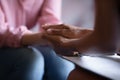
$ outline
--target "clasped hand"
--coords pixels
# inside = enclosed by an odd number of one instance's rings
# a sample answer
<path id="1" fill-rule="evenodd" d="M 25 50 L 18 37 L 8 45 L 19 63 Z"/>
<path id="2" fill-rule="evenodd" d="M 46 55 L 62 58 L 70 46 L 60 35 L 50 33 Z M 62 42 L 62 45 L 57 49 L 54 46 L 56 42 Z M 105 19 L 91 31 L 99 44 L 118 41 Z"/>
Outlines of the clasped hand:
<path id="1" fill-rule="evenodd" d="M 43 30 L 45 31 L 44 38 L 48 39 L 49 40 L 55 45 L 57 45 L 65 47 L 71 47 L 74 42 L 76 43 L 77 40 L 79 40 L 92 32 L 92 30 L 87 28 L 82 28 L 68 25 L 62 24 L 58 25 L 48 25 L 42 26 Z"/>

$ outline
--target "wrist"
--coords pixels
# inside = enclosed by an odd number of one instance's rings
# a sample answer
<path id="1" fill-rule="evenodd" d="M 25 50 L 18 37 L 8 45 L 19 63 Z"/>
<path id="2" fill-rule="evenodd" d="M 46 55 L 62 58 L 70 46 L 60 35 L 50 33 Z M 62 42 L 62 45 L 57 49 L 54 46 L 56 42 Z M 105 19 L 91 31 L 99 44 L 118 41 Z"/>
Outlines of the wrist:
<path id="1" fill-rule="evenodd" d="M 38 33 L 29 33 L 25 34 L 22 36 L 21 43 L 23 45 L 29 45 L 38 44 L 40 41 L 42 35 Z"/>

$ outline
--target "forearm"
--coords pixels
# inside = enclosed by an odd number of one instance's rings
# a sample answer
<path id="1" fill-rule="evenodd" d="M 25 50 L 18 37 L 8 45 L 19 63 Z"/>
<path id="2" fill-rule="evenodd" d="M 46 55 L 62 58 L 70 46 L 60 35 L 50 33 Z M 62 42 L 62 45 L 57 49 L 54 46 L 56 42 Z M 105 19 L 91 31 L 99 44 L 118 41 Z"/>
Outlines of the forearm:
<path id="1" fill-rule="evenodd" d="M 117 20 L 118 22 L 117 18 L 118 16 L 116 6 L 115 0 L 95 0 L 96 6 L 96 14 L 95 27 L 94 34 L 96 34 L 101 42 L 104 43 L 109 43 L 107 44 L 111 43 L 115 44 L 113 43 L 117 41 L 115 41 L 116 39 L 116 30 L 118 29 L 117 24 Z"/>
<path id="2" fill-rule="evenodd" d="M 40 44 L 42 40 L 42 33 L 31 33 L 33 32 L 25 34 L 24 34 L 22 38 L 21 39 L 21 45 L 29 45 Z"/>
<path id="3" fill-rule="evenodd" d="M 95 25 L 94 36 L 95 34 L 99 41 L 99 44 L 102 46 L 110 47 L 111 46 L 116 46 L 116 31 L 117 25 L 116 27 L 117 23 L 116 25 L 117 17 L 116 5 L 114 0 L 95 0 L 96 6 L 96 14 Z"/>

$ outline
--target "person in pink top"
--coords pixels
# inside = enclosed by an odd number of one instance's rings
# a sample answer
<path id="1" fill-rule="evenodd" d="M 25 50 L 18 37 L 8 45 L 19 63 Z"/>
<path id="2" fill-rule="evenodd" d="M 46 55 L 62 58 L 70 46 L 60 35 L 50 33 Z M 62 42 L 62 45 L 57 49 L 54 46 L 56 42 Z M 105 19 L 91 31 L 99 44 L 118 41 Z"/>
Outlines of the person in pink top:
<path id="1" fill-rule="evenodd" d="M 61 0 L 56 1 L 56 0 L 24 0 L 0 0 L 0 40 L 0 46 L 3 47 L 17 47 L 25 45 L 38 44 L 41 39 L 42 34 L 41 32 L 35 33 L 34 33 L 28 29 L 31 29 L 37 22 L 39 25 L 40 26 L 46 24 L 56 24 L 61 23 L 60 20 L 61 15 L 60 17 Z"/>
<path id="2" fill-rule="evenodd" d="M 74 66 L 72 63 L 57 56 L 50 46 L 43 46 L 39 47 L 39 50 L 33 47 L 29 47 L 27 46 L 34 45 L 38 45 L 43 41 L 42 36 L 44 33 L 40 27 L 43 25 L 48 24 L 57 24 L 61 23 L 60 19 L 61 15 L 61 0 L 0 0 L 0 80 L 40 80 L 44 79 L 49 80 L 66 80 L 71 70 L 73 70 Z M 40 25 L 39 26 L 39 32 L 34 32 L 29 29 L 33 28 L 36 24 Z M 45 69 L 45 73 L 44 71 Z"/>

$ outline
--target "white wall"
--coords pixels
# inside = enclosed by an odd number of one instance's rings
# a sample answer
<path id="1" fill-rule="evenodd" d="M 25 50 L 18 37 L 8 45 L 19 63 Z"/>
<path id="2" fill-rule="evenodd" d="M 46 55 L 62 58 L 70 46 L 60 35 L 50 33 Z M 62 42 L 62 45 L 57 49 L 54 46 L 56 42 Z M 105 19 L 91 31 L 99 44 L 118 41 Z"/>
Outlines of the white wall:
<path id="1" fill-rule="evenodd" d="M 92 27 L 93 29 L 94 23 L 94 4 L 93 0 L 62 0 L 62 20 L 65 24 L 69 24 L 78 26 L 83 27 Z M 31 30 L 35 31 L 38 31 L 38 26 L 36 26 L 36 27 Z"/>
<path id="2" fill-rule="evenodd" d="M 93 27 L 94 25 L 94 4 L 93 0 L 62 0 L 62 19 L 64 23 L 69 24 L 70 24 L 82 27 Z"/>

